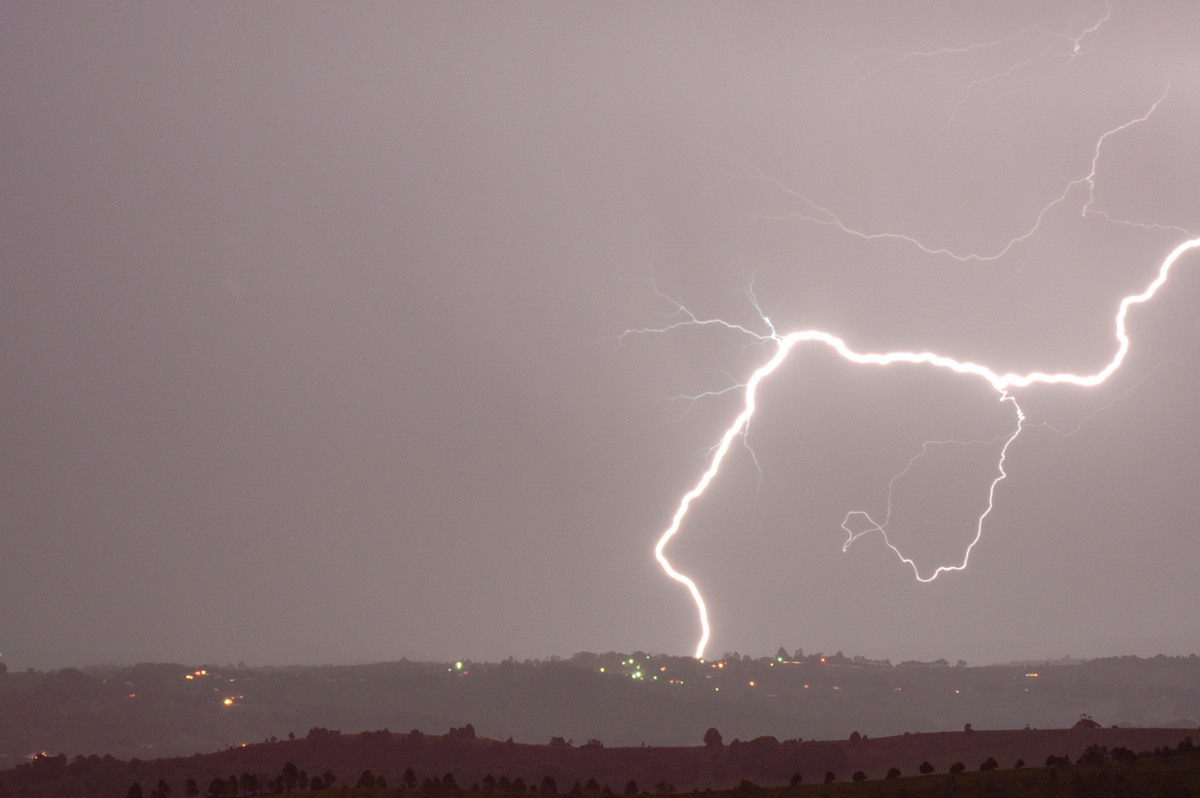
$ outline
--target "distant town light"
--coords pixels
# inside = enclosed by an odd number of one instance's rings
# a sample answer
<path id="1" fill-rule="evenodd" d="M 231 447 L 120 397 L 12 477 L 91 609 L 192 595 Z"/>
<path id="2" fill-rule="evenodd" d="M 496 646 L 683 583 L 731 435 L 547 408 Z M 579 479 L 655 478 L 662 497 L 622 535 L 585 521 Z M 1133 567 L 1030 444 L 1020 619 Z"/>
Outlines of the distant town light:
<path id="1" fill-rule="evenodd" d="M 226 697 L 223 701 L 224 706 L 232 706 L 234 703 L 234 699 L 230 697 Z"/>
<path id="2" fill-rule="evenodd" d="M 463 668 L 463 662 L 461 661 L 456 661 L 455 664 L 455 669 L 461 671 Z"/>

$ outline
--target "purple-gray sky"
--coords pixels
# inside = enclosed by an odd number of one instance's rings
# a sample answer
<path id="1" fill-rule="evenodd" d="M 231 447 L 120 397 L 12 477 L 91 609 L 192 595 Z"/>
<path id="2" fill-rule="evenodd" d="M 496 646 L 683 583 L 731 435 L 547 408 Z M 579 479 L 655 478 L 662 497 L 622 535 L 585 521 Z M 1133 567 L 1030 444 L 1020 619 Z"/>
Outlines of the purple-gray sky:
<path id="1" fill-rule="evenodd" d="M 490 659 L 614 649 L 690 653 L 699 633 L 690 597 L 652 561 L 653 544 L 740 406 L 735 392 L 690 403 L 673 397 L 726 389 L 768 358 L 772 347 L 713 327 L 618 338 L 627 329 L 669 325 L 675 297 L 697 313 L 762 330 L 748 287 L 779 330 L 825 328 L 860 350 L 929 349 L 1003 370 L 1096 371 L 1113 355 L 1116 304 L 1151 282 L 1165 254 L 1200 228 L 1200 73 L 1194 4 L 954 2 L 915 4 L 304 4 L 6 3 L 0 11 L 0 82 L 6 111 L 0 159 L 0 651 L 10 666 L 48 667 L 116 660 L 246 661 L 252 664 L 464 657 Z M 668 552 L 702 586 L 715 624 L 710 652 L 772 653 L 779 645 L 901 659 L 997 659 L 1197 651 L 1200 484 L 1200 254 L 1186 256 L 1156 299 L 1130 312 L 1131 355 L 1105 386 L 1018 391 L 1029 425 L 1015 442 L 969 570 L 920 585 L 876 534 L 841 552 L 846 511 L 884 512 L 889 482 L 929 440 L 989 439 L 1009 432 L 1013 417 L 984 383 L 921 367 L 855 367 L 812 345 L 796 352 L 764 388 L 748 449 L 737 447 Z M 893 535 L 927 569 L 960 560 L 994 475 L 996 447 L 936 445 L 894 489 Z M 931 248 L 989 255 L 1041 225 L 999 259 L 958 261 L 897 239 L 850 236 L 803 196 L 858 232 L 903 234 Z"/>

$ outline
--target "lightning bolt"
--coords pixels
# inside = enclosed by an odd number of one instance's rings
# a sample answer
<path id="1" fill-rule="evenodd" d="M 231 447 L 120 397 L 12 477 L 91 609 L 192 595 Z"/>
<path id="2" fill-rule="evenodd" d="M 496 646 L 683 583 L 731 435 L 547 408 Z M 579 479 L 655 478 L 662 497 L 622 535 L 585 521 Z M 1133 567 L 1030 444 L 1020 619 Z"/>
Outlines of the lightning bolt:
<path id="1" fill-rule="evenodd" d="M 1004 244 L 981 252 L 967 252 L 900 232 L 863 230 L 834 209 L 764 173 L 748 162 L 722 150 L 722 156 L 739 165 L 735 179 L 758 181 L 795 201 L 799 209 L 778 215 L 756 214 L 754 218 L 773 221 L 797 220 L 834 229 L 849 238 L 915 249 L 925 255 L 962 264 L 1000 261 L 1038 234 L 1052 210 L 1077 197 L 1080 215 L 1147 231 L 1176 233 L 1184 238 L 1162 259 L 1157 274 L 1142 291 L 1119 300 L 1113 322 L 1116 348 L 1110 360 L 1092 373 L 1031 371 L 1002 373 L 986 365 L 931 351 L 860 352 L 834 333 L 814 328 L 780 333 L 751 292 L 750 298 L 761 322 L 757 329 L 720 319 L 699 317 L 677 300 L 664 327 L 627 330 L 625 334 L 662 333 L 693 327 L 719 327 L 764 348 L 769 354 L 743 383 L 731 378 L 729 387 L 684 397 L 690 406 L 703 397 L 739 392 L 742 407 L 708 453 L 707 465 L 693 486 L 682 495 L 669 523 L 654 543 L 654 557 L 666 575 L 686 588 L 694 603 L 701 631 L 694 656 L 702 658 L 711 636 L 707 605 L 695 580 L 675 568 L 667 554 L 670 543 L 679 534 L 695 501 L 706 493 L 738 437 L 748 449 L 748 428 L 757 410 L 760 388 L 785 364 L 790 354 L 808 344 L 826 346 L 847 362 L 861 366 L 911 365 L 946 370 L 965 378 L 984 382 L 1002 405 L 1011 410 L 1014 420 L 1010 431 L 990 441 L 929 441 L 888 484 L 887 503 L 882 523 L 860 509 L 847 512 L 840 527 L 846 532 L 843 552 L 864 535 L 876 533 L 920 583 L 930 583 L 943 573 L 965 570 L 995 505 L 998 486 L 1007 478 L 1008 451 L 1028 425 L 1016 394 L 1032 385 L 1095 387 L 1107 381 L 1123 364 L 1131 346 L 1126 323 L 1131 309 L 1152 299 L 1167 280 L 1174 265 L 1190 251 L 1200 247 L 1200 236 L 1182 227 L 1122 219 L 1096 207 L 1096 183 L 1103 150 L 1109 139 L 1150 119 L 1168 97 L 1172 86 L 1169 79 L 1158 98 L 1141 114 L 1098 134 L 1088 158 L 1056 195 L 1050 195 L 1028 223 Z M 958 562 L 940 565 L 924 575 L 913 558 L 907 556 L 887 537 L 895 486 L 933 446 L 950 444 L 999 446 L 994 473 L 988 486 L 986 505 L 975 522 L 974 534 Z M 1006 79 L 1040 59 L 1061 58 L 1063 69 L 1086 51 L 1086 41 L 1112 19 L 1113 5 L 1106 2 L 1102 13 L 1069 34 L 1038 25 L 980 44 L 920 52 L 885 52 L 885 60 L 857 80 L 854 93 L 878 73 L 904 60 L 977 55 L 1034 42 L 1035 50 L 1026 58 L 968 83 L 953 111 L 989 84 Z"/>
<path id="2" fill-rule="evenodd" d="M 685 586 L 694 601 L 701 631 L 694 655 L 702 659 L 711 634 L 706 603 L 695 581 L 675 568 L 666 555 L 667 546 L 679 532 L 694 501 L 702 496 L 716 477 L 735 439 L 744 435 L 756 411 L 759 389 L 766 380 L 777 372 L 797 345 L 810 343 L 826 345 L 846 361 L 862 366 L 918 365 L 942 369 L 987 383 L 996 392 L 998 401 L 1012 404 L 1017 420 L 1013 433 L 1005 439 L 999 457 L 998 474 L 991 483 L 986 510 L 979 517 L 974 537 L 958 564 L 938 567 L 930 576 L 922 577 L 915 563 L 887 539 L 886 528 L 858 510 L 848 513 L 842 525 L 849 535 L 844 549 L 865 532 L 880 532 L 889 546 L 921 582 L 931 582 L 944 572 L 965 570 L 972 551 L 981 538 L 984 522 L 993 509 L 997 485 L 1007 476 L 1004 466 L 1009 447 L 1021 432 L 1025 417 L 1011 391 L 1037 384 L 1095 387 L 1106 381 L 1123 363 L 1131 345 L 1127 330 L 1127 316 L 1133 306 L 1150 301 L 1167 280 L 1174 265 L 1185 253 L 1200 247 L 1200 236 L 1180 242 L 1162 261 L 1155 279 L 1141 292 L 1121 299 L 1114 319 L 1116 350 L 1110 361 L 1092 374 L 1057 372 L 998 373 L 987 366 L 928 351 L 859 352 L 851 348 L 842 338 L 825 331 L 811 329 L 779 334 L 764 316 L 769 333 L 757 333 L 747 327 L 716 319 L 701 319 L 679 305 L 683 319 L 656 330 L 629 330 L 626 334 L 665 331 L 687 326 L 722 326 L 775 346 L 771 355 L 742 386 L 742 409 L 726 429 L 713 449 L 707 467 L 692 488 L 683 494 L 670 523 L 657 540 L 653 554 L 667 576 Z M 870 527 L 855 534 L 848 525 L 854 516 L 866 517 Z"/>

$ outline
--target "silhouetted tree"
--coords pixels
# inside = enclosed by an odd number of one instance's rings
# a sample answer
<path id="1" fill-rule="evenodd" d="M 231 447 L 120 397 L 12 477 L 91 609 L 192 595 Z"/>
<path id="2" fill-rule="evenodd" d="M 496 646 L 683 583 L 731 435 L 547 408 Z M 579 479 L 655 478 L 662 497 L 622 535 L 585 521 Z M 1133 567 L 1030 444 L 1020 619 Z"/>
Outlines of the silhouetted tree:
<path id="1" fill-rule="evenodd" d="M 199 791 L 197 783 L 193 777 L 186 780 L 185 787 L 185 795 L 189 798 L 195 798 L 199 795 Z"/>
<path id="2" fill-rule="evenodd" d="M 624 795 L 631 796 L 640 794 L 636 781 L 630 779 L 625 786 L 624 791 Z"/>
<path id="3" fill-rule="evenodd" d="M 824 777 L 824 783 L 827 784 L 834 782 L 836 778 L 835 774 L 831 771 L 827 771 Z"/>
<path id="4" fill-rule="evenodd" d="M 705 746 L 713 748 L 722 746 L 723 742 L 722 734 L 714 727 L 710 727 L 706 732 L 703 739 Z"/>
<path id="5" fill-rule="evenodd" d="M 293 763 L 289 761 L 283 767 L 281 773 L 283 780 L 284 787 L 286 792 L 290 793 L 296 785 L 298 781 L 299 773 L 297 766 Z M 311 737 L 312 731 L 309 732 Z"/>
<path id="6" fill-rule="evenodd" d="M 924 761 L 918 768 L 919 772 L 923 775 L 928 775 L 934 772 L 935 768 L 929 761 Z"/>
<path id="7" fill-rule="evenodd" d="M 949 771 L 952 774 L 957 774 L 961 773 L 965 771 L 965 765 L 961 762 L 955 762 L 950 766 Z"/>
<path id="8" fill-rule="evenodd" d="M 512 791 L 515 793 L 523 793 L 527 791 L 527 787 L 526 783 L 522 777 L 519 776 L 512 780 L 511 785 Z"/>
<path id="9" fill-rule="evenodd" d="M 356 785 L 359 788 L 375 788 L 375 777 L 371 770 L 367 769 L 361 773 Z"/>
<path id="10" fill-rule="evenodd" d="M 999 762 L 993 757 L 989 757 L 983 762 L 982 762 L 979 768 L 981 772 L 988 772 L 993 771 L 999 768 Z"/>
<path id="11" fill-rule="evenodd" d="M 496 787 L 496 779 L 493 774 L 489 773 L 484 776 L 482 782 L 483 790 L 486 792 L 494 791 Z"/>
<path id="12" fill-rule="evenodd" d="M 1110 753 L 1111 759 L 1115 762 L 1128 765 L 1136 764 L 1137 760 L 1137 754 L 1130 749 L 1122 746 L 1117 746 Z"/>
<path id="13" fill-rule="evenodd" d="M 556 781 L 550 776 L 546 774 L 541 781 L 539 788 L 539 792 L 543 794 L 557 794 L 557 788 Z"/>
<path id="14" fill-rule="evenodd" d="M 899 778 L 901 774 L 901 772 L 898 768 L 893 766 L 887 771 L 886 775 L 886 779 L 893 780 Z"/>
<path id="15" fill-rule="evenodd" d="M 1077 764 L 1084 765 L 1096 765 L 1103 764 L 1107 758 L 1107 750 L 1097 744 L 1093 744 L 1086 747 L 1082 754 L 1077 758 Z"/>
<path id="16" fill-rule="evenodd" d="M 402 776 L 402 786 L 406 789 L 412 789 L 416 787 L 417 783 L 417 778 L 414 771 L 411 767 L 407 767 Z"/>
<path id="17" fill-rule="evenodd" d="M 126 798 L 143 798 L 143 789 L 139 781 L 134 781 L 127 790 Z"/>
<path id="18" fill-rule="evenodd" d="M 207 793 L 210 798 L 225 798 L 227 785 L 224 779 L 215 776 L 210 782 Z"/>
<path id="19" fill-rule="evenodd" d="M 867 777 L 866 774 L 861 770 L 855 772 L 852 776 L 852 780 L 856 782 L 866 781 Z"/>
<path id="20" fill-rule="evenodd" d="M 455 778 L 452 773 L 448 772 L 442 777 L 442 788 L 447 791 L 454 792 L 459 792 L 460 790 Z"/>
<path id="21" fill-rule="evenodd" d="M 803 778 L 800 772 L 796 771 L 791 777 L 789 782 L 790 786 L 794 787 L 798 786 L 803 782 Z"/>
<path id="22" fill-rule="evenodd" d="M 583 789 L 586 794 L 597 794 L 600 790 L 600 785 L 594 777 L 589 777 L 585 783 Z"/>
<path id="23" fill-rule="evenodd" d="M 1019 757 L 1014 764 L 1014 769 L 1019 769 L 1024 768 L 1026 764 L 1024 760 Z"/>

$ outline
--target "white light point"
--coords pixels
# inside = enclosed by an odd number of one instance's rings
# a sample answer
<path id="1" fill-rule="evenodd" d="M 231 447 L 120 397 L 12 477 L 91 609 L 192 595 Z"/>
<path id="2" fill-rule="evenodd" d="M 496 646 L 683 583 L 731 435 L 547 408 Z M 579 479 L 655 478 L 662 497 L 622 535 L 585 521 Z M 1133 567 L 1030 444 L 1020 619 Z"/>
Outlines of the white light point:
<path id="1" fill-rule="evenodd" d="M 1000 451 L 997 477 L 992 481 L 987 508 L 978 519 L 975 536 L 959 564 L 939 567 L 928 577 L 921 577 L 915 564 L 888 541 L 888 546 L 906 563 L 912 567 L 919 582 L 931 582 L 942 573 L 966 569 L 971 551 L 982 537 L 983 523 L 993 507 L 996 485 L 1005 478 L 1004 461 L 1009 447 L 1021 430 L 1025 418 L 1010 391 L 1038 384 L 1094 387 L 1106 381 L 1123 363 L 1130 346 L 1126 323 L 1129 308 L 1151 299 L 1166 281 L 1173 266 L 1185 253 L 1200 246 L 1200 236 L 1178 244 L 1162 262 L 1155 279 L 1140 293 L 1127 296 L 1120 301 L 1114 321 L 1117 346 L 1114 356 L 1104 367 L 1091 374 L 1033 372 L 1000 374 L 986 366 L 932 352 L 899 351 L 880 353 L 858 352 L 850 348 L 842 338 L 821 330 L 802 330 L 780 335 L 764 316 L 769 334 L 756 333 L 743 326 L 716 319 L 700 319 L 677 303 L 682 319 L 657 329 L 628 330 L 625 334 L 669 331 L 683 327 L 716 325 L 751 336 L 761 342 L 776 344 L 771 357 L 755 370 L 743 386 L 743 406 L 714 447 L 708 466 L 694 486 L 683 495 L 669 525 L 661 534 L 654 548 L 654 556 L 668 577 L 684 585 L 695 603 L 701 631 L 694 656 L 702 659 L 711 634 L 706 603 L 694 580 L 674 568 L 665 553 L 666 547 L 680 530 L 693 501 L 703 495 L 716 476 L 735 438 L 744 434 L 757 408 L 758 389 L 763 382 L 783 365 L 793 348 L 802 343 L 819 343 L 829 347 L 848 362 L 859 365 L 886 366 L 897 364 L 926 365 L 985 381 L 996 392 L 999 402 L 1012 402 L 1017 416 L 1017 426 Z M 871 521 L 872 527 L 865 531 L 884 531 L 884 526 Z M 850 536 L 846 546 L 859 536 L 847 529 Z M 856 513 L 847 514 L 843 529 Z"/>

